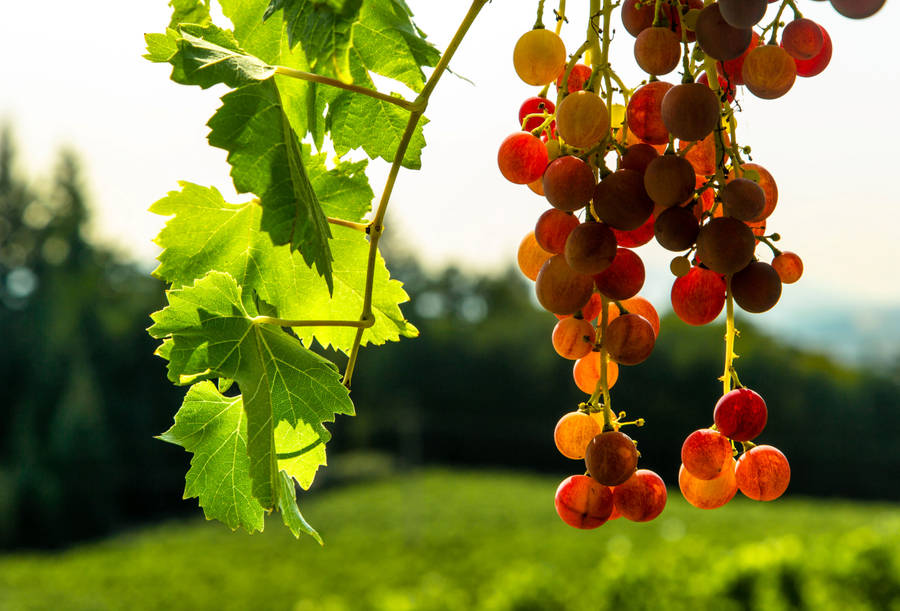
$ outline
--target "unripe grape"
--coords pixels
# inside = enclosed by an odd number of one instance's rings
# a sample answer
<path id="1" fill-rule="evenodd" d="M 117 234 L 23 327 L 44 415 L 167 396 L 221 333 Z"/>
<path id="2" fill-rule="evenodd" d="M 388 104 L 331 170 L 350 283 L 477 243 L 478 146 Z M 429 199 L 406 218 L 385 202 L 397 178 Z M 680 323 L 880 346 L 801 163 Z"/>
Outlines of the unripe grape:
<path id="1" fill-rule="evenodd" d="M 775 99 L 781 97 L 790 90 L 795 81 L 797 73 L 797 67 L 793 58 L 782 48 L 773 44 L 754 48 L 744 62 L 742 69 L 743 80 L 748 89 L 759 98 L 768 99 Z"/>
<path id="2" fill-rule="evenodd" d="M 601 140 L 608 132 L 610 125 L 610 116 L 605 103 L 596 93 L 588 91 L 579 91 L 566 96 L 559 105 L 557 111 L 557 131 L 566 143 L 577 148 L 588 148 Z"/>
<path id="3" fill-rule="evenodd" d="M 539 86 L 545 85 L 553 81 L 564 67 L 566 62 L 566 51 L 563 41 L 553 31 L 541 28 L 532 30 L 522 35 L 516 43 L 513 54 L 513 61 L 516 72 L 523 81 L 530 85 Z"/>

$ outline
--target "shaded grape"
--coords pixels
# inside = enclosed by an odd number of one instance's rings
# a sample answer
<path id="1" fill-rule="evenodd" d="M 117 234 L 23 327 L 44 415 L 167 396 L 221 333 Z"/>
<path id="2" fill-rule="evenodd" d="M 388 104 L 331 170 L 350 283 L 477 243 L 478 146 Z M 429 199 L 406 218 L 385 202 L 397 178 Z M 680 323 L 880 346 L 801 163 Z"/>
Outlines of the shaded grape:
<path id="1" fill-rule="evenodd" d="M 824 37 L 821 29 L 814 21 L 804 18 L 798 18 L 788 23 L 782 31 L 781 45 L 792 58 L 800 60 L 810 60 L 820 53 L 824 44 Z"/>
<path id="2" fill-rule="evenodd" d="M 768 263 L 757 261 L 752 261 L 747 266 L 733 275 L 731 287 L 735 302 L 745 311 L 752 313 L 761 313 L 767 311 L 776 305 L 782 293 L 782 282 L 776 270 Z"/>
<path id="3" fill-rule="evenodd" d="M 628 128 L 641 140 L 651 144 L 664 144 L 668 142 L 669 133 L 662 121 L 661 112 L 662 99 L 673 84 L 661 81 L 654 81 L 642 86 L 636 90 L 630 99 L 626 108 L 626 117 Z"/>
<path id="4" fill-rule="evenodd" d="M 603 485 L 584 475 L 573 475 L 562 481 L 556 492 L 554 502 L 557 513 L 566 524 L 581 529 L 591 529 L 599 527 L 608 520 L 613 508 L 612 493 L 609 487 Z"/>
<path id="5" fill-rule="evenodd" d="M 621 315 L 608 325 L 606 334 L 603 340 L 611 359 L 622 365 L 635 365 L 647 359 L 654 348 L 656 334 L 650 322 L 641 315 L 634 313 Z"/>
<path id="6" fill-rule="evenodd" d="M 709 480 L 715 478 L 722 472 L 723 468 L 732 457 L 732 446 L 727 437 L 712 429 L 700 429 L 693 432 L 685 439 L 681 451 L 681 458 L 684 468 L 693 476 L 701 480 Z"/>
<path id="7" fill-rule="evenodd" d="M 655 218 L 651 215 L 645 223 L 638 228 L 630 231 L 624 231 L 611 228 L 617 240 L 617 244 L 622 247 L 631 248 L 641 246 L 649 242 L 653 237 L 653 231 Z"/>
<path id="8" fill-rule="evenodd" d="M 745 85 L 755 96 L 764 99 L 775 99 L 781 97 L 790 90 L 795 81 L 797 73 L 797 67 L 793 58 L 782 47 L 772 44 L 756 47 L 747 57 L 742 68 L 742 74 Z"/>
<path id="9" fill-rule="evenodd" d="M 644 29 L 637 37 L 634 46 L 634 57 L 639 67 L 649 74 L 658 76 L 670 73 L 677 67 L 681 58 L 681 48 L 680 39 L 670 29 L 663 27 L 652 27 Z"/>
<path id="10" fill-rule="evenodd" d="M 759 22 L 764 16 L 767 10 L 768 0 L 718 0 L 719 7 L 722 18 L 731 26 L 744 29 L 751 28 Z"/>
<path id="11" fill-rule="evenodd" d="M 608 132 L 610 125 L 610 118 L 608 110 L 602 99 L 595 93 L 588 91 L 577 91 L 564 98 L 557 108 L 557 132 L 569 145 L 578 148 L 587 148 L 600 141 Z"/>
<path id="12" fill-rule="evenodd" d="M 585 461 L 587 469 L 593 479 L 607 486 L 618 486 L 630 478 L 635 472 L 638 456 L 636 448 L 630 437 L 623 433 L 616 431 L 608 431 L 598 435 L 591 440 L 586 448 Z"/>
<path id="13" fill-rule="evenodd" d="M 593 276 L 596 289 L 609 299 L 618 300 L 627 299 L 637 294 L 642 287 L 645 279 L 645 269 L 641 258 L 631 250 L 624 248 L 618 248 L 611 263 L 607 268 Z"/>
<path id="14" fill-rule="evenodd" d="M 729 456 L 723 469 L 716 477 L 708 480 L 700 479 L 694 476 L 682 465 L 679 470 L 679 487 L 685 499 L 693 506 L 702 509 L 713 509 L 723 506 L 733 498 L 738 489 L 735 473 L 735 461 L 733 457 Z"/>
<path id="15" fill-rule="evenodd" d="M 617 252 L 616 240 L 611 230 L 605 223 L 587 222 L 574 228 L 567 239 L 564 252 L 567 264 L 575 271 L 582 274 L 595 274 L 608 268 L 616 256 Z"/>
<path id="16" fill-rule="evenodd" d="M 742 221 L 752 221 L 761 215 L 765 209 L 766 197 L 764 190 L 755 182 L 746 178 L 735 178 L 727 183 L 720 191 L 719 196 L 722 201 L 724 214 Z"/>
<path id="17" fill-rule="evenodd" d="M 557 448 L 564 457 L 576 460 L 584 459 L 587 445 L 594 437 L 602 432 L 602 427 L 598 421 L 586 413 L 577 411 L 564 414 L 557 423 L 554 430 L 554 441 Z"/>
<path id="18" fill-rule="evenodd" d="M 644 184 L 646 191 L 652 200 L 661 207 L 668 207 L 684 203 L 693 195 L 696 183 L 696 174 L 691 163 L 684 158 L 673 154 L 666 154 L 652 161 L 648 166 L 644 176 Z"/>
<path id="19" fill-rule="evenodd" d="M 636 229 L 643 225 L 653 212 L 654 204 L 647 194 L 641 174 L 635 170 L 622 169 L 608 175 L 599 182 L 594 189 L 592 206 L 595 214 L 598 218 L 614 228 L 626 231 Z"/>
<path id="20" fill-rule="evenodd" d="M 831 0 L 832 6 L 841 14 L 846 17 L 854 19 L 861 19 L 869 17 L 873 15 L 881 9 L 886 0 Z"/>
<path id="21" fill-rule="evenodd" d="M 794 59 L 798 76 L 803 77 L 811 77 L 820 74 L 829 65 L 832 55 L 832 42 L 830 37 L 825 29 L 819 26 L 822 33 L 824 42 L 821 51 L 813 58 L 806 60 L 802 60 Z"/>
<path id="22" fill-rule="evenodd" d="M 723 309 L 726 298 L 726 284 L 720 275 L 711 270 L 699 267 L 693 267 L 687 274 L 676 279 L 673 285 L 671 293 L 671 301 L 675 314 L 683 321 L 689 324 L 697 326 L 706 324 L 714 320 Z"/>
<path id="23" fill-rule="evenodd" d="M 759 445 L 745 452 L 739 459 L 735 468 L 735 475 L 738 487 L 744 495 L 754 500 L 765 501 L 773 500 L 781 496 L 787 489 L 790 479 L 790 466 L 784 454 L 774 447 L 767 445 Z"/>
<path id="24" fill-rule="evenodd" d="M 712 218 L 708 223 L 701 227 L 697 237 L 697 256 L 705 265 L 714 271 L 723 274 L 730 274 L 742 269 L 752 260 L 757 240 L 749 226 L 739 220 L 727 217 Z"/>
<path id="25" fill-rule="evenodd" d="M 517 261 L 520 271 L 528 278 L 533 281 L 537 278 L 538 273 L 543 265 L 553 254 L 544 250 L 537 242 L 535 238 L 534 232 L 529 232 L 520 243 L 517 254 Z"/>
<path id="26" fill-rule="evenodd" d="M 619 168 L 624 169 L 633 170 L 641 174 L 645 172 L 647 166 L 651 161 L 660 155 L 653 146 L 645 143 L 637 143 L 628 147 L 622 156 L 619 161 Z"/>
<path id="27" fill-rule="evenodd" d="M 519 77 L 529 85 L 541 86 L 552 82 L 564 67 L 566 62 L 566 52 L 564 44 L 560 37 L 552 31 L 542 28 L 532 30 L 522 35 L 516 43 L 513 53 L 514 68 Z"/>
<path id="28" fill-rule="evenodd" d="M 632 521 L 641 522 L 649 521 L 660 515 L 666 505 L 667 493 L 664 481 L 655 472 L 640 468 L 627 481 L 616 486 L 613 492 L 613 499 L 615 506 L 624 517 Z"/>
<path id="29" fill-rule="evenodd" d="M 544 308 L 554 313 L 567 314 L 573 314 L 582 308 L 588 301 L 593 291 L 593 278 L 589 275 L 578 273 L 570 268 L 563 255 L 555 255 L 544 263 L 539 272 L 535 282 L 536 295 L 539 302 Z"/>
<path id="30" fill-rule="evenodd" d="M 683 251 L 688 249 L 694 244 L 700 228 L 699 224 L 693 212 L 688 208 L 673 206 L 663 211 L 657 218 L 654 227 L 654 234 L 658 243 L 664 248 L 673 251 Z"/>
<path id="31" fill-rule="evenodd" d="M 695 28 L 697 43 L 708 56 L 721 61 L 731 60 L 738 57 L 745 51 L 752 41 L 752 30 L 748 28 L 737 28 L 729 24 L 723 17 L 718 3 L 713 3 L 703 8 L 697 18 Z"/>
<path id="32" fill-rule="evenodd" d="M 586 206 L 594 192 L 595 180 L 590 165 L 575 156 L 565 155 L 550 162 L 543 174 L 543 190 L 548 202 L 556 208 L 566 211 L 573 211 Z"/>
<path id="33" fill-rule="evenodd" d="M 783 283 L 790 284 L 799 280 L 802 275 L 803 269 L 803 264 L 801 258 L 793 252 L 785 251 L 774 257 L 771 266 L 775 269 Z"/>
<path id="34" fill-rule="evenodd" d="M 662 120 L 667 130 L 677 138 L 685 140 L 701 140 L 711 134 L 720 119 L 720 104 L 716 95 L 709 87 L 699 83 L 683 83 L 670 88 L 663 98 L 661 105 L 661 114 Z"/>
<path id="35" fill-rule="evenodd" d="M 737 388 L 723 395 L 718 401 L 714 410 L 714 419 L 716 427 L 721 434 L 735 441 L 750 441 L 759 435 L 765 427 L 767 420 L 767 407 L 765 402 L 759 394 L 747 388 Z"/>
<path id="36" fill-rule="evenodd" d="M 756 173 L 759 179 L 757 183 L 763 190 L 765 195 L 765 205 L 763 211 L 755 218 L 751 221 L 762 221 L 772 214 L 778 202 L 778 189 L 773 177 L 770 172 L 760 165 L 753 163 L 745 163 L 741 165 L 742 171 L 742 176 L 751 171 Z M 735 172 L 733 168 L 727 177 L 729 181 L 734 180 L 735 176 Z"/>
<path id="37" fill-rule="evenodd" d="M 686 276 L 692 268 L 690 260 L 685 256 L 679 256 L 673 258 L 670 263 L 670 272 L 678 278 Z"/>
<path id="38" fill-rule="evenodd" d="M 553 347 L 560 356 L 567 359 L 576 360 L 585 356 L 592 351 L 595 341 L 595 330 L 591 323 L 581 318 L 569 317 L 558 321 L 553 330 L 551 338 Z"/>
<path id="39" fill-rule="evenodd" d="M 542 141 L 537 137 L 528 132 L 517 132 L 504 139 L 498 152 L 498 166 L 503 176 L 508 180 L 517 184 L 526 184 L 541 178 L 548 161 L 547 149 Z"/>

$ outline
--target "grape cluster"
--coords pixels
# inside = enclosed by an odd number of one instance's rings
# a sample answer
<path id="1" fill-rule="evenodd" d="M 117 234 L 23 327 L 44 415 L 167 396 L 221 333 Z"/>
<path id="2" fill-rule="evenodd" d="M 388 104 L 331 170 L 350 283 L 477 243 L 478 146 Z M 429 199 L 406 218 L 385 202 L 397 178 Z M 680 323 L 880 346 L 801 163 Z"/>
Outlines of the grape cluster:
<path id="1" fill-rule="evenodd" d="M 652 303 L 639 296 L 646 270 L 635 249 L 652 241 L 673 252 L 671 302 L 675 315 L 690 325 L 705 325 L 727 310 L 723 396 L 716 407 L 714 428 L 697 430 L 684 443 L 679 484 L 688 501 L 701 508 L 721 507 L 739 490 L 751 498 L 770 501 L 784 493 L 791 473 L 786 459 L 776 448 L 751 443 L 766 424 L 767 410 L 761 396 L 741 386 L 734 368 L 734 303 L 748 313 L 766 312 L 779 301 L 783 284 L 797 282 L 804 267 L 798 255 L 775 248 L 780 235 L 766 233 L 767 222 L 778 202 L 778 188 L 770 171 L 750 159 L 750 148 L 737 143 L 738 86 L 759 98 L 776 99 L 789 92 L 798 77 L 820 74 L 830 62 L 833 44 L 824 28 L 801 14 L 794 0 L 781 0 L 773 20 L 762 27 L 770 0 L 622 0 L 620 14 L 625 29 L 634 37 L 634 60 L 650 77 L 631 90 L 613 70 L 609 58 L 614 2 L 592 0 L 586 42 L 569 56 L 559 33 L 566 16 L 561 1 L 555 32 L 542 26 L 543 1 L 539 2 L 537 24 L 514 45 L 513 64 L 523 82 L 542 89 L 519 106 L 517 130 L 500 143 L 497 162 L 503 177 L 545 198 L 549 206 L 519 245 L 519 269 L 534 283 L 537 300 L 558 319 L 550 338 L 559 356 L 573 360 L 573 381 L 589 398 L 559 420 L 554 435 L 558 450 L 567 458 L 586 461 L 586 474 L 567 477 L 556 492 L 556 509 L 566 524 L 590 529 L 621 515 L 638 522 L 653 519 L 663 510 L 667 493 L 662 479 L 652 471 L 637 468 L 637 444 L 622 431 L 626 414 L 612 412 L 610 391 L 624 366 L 638 365 L 650 356 L 659 333 L 659 317 Z M 885 0 L 830 0 L 841 15 L 865 18 L 878 10 Z M 756 249 L 762 243 L 773 252 L 771 262 L 760 260 Z M 658 80 L 681 66 L 681 83 Z M 780 19 L 789 7 L 795 17 L 785 25 Z M 745 450 L 736 462 L 736 442 Z"/>

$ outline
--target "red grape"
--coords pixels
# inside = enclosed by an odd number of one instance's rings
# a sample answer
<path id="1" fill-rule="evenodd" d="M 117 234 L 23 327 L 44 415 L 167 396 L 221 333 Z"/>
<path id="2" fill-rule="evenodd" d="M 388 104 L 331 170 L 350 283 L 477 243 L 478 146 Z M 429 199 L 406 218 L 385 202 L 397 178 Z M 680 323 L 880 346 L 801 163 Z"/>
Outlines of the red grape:
<path id="1" fill-rule="evenodd" d="M 602 271 L 594 275 L 595 286 L 598 291 L 610 299 L 618 300 L 627 299 L 637 294 L 642 287 L 645 279 L 645 271 L 643 263 L 639 256 L 631 250 L 624 248 L 618 248 L 610 265 Z"/>
<path id="2" fill-rule="evenodd" d="M 541 267 L 553 254 L 544 250 L 537 242 L 533 232 L 529 232 L 523 239 L 520 244 L 517 255 L 517 262 L 520 269 L 525 276 L 533 281 L 536 279 Z"/>
<path id="3" fill-rule="evenodd" d="M 541 214 L 535 226 L 534 235 L 539 246 L 544 250 L 553 254 L 563 254 L 566 241 L 569 235 L 580 223 L 577 217 L 572 214 L 558 209 L 552 208 Z"/>
<path id="4" fill-rule="evenodd" d="M 595 339 L 595 331 L 591 323 L 584 319 L 569 317 L 559 321 L 554 328 L 552 334 L 552 344 L 557 353 L 565 359 L 576 360 L 585 356 L 593 350 Z"/>
<path id="5" fill-rule="evenodd" d="M 760 395 L 747 388 L 737 388 L 723 395 L 718 401 L 714 410 L 714 419 L 716 427 L 721 434 L 735 441 L 750 441 L 759 435 L 765 427 L 767 420 L 767 410 L 766 403 Z"/>
<path id="6" fill-rule="evenodd" d="M 733 457 L 729 456 L 721 472 L 715 478 L 704 480 L 694 477 L 682 464 L 679 471 L 679 486 L 685 499 L 693 506 L 702 509 L 713 509 L 723 506 L 733 498 L 737 491 L 738 487 L 735 475 L 735 461 Z"/>
<path id="7" fill-rule="evenodd" d="M 625 518 L 638 522 L 645 522 L 656 518 L 664 509 L 667 498 L 665 483 L 657 474 L 649 470 L 641 469 L 636 471 L 628 480 L 621 484 L 616 485 L 613 494 L 614 504 Z"/>
<path id="8" fill-rule="evenodd" d="M 543 187 L 545 195 L 550 204 L 561 210 L 568 211 L 574 211 L 587 205 L 593 195 L 595 184 L 594 176 L 589 164 L 574 156 L 567 155 L 558 158 L 550 162 L 543 174 Z"/>
<path id="9" fill-rule="evenodd" d="M 719 432 L 711 429 L 700 429 L 690 434 L 684 441 L 681 451 L 681 459 L 685 469 L 693 476 L 701 480 L 709 480 L 718 476 L 732 456 L 732 447 L 730 441 Z"/>
<path id="10" fill-rule="evenodd" d="M 558 487 L 555 497 L 555 506 L 558 514 L 565 523 L 578 529 L 590 529 L 599 527 L 608 520 L 613 508 L 612 493 L 609 488 L 584 475 L 573 475 L 564 480 Z"/>
<path id="11" fill-rule="evenodd" d="M 798 18 L 788 23 L 782 31 L 781 45 L 794 59 L 807 60 L 814 58 L 821 50 L 824 45 L 824 37 L 820 28 L 814 21 L 804 18 Z"/>
<path id="12" fill-rule="evenodd" d="M 630 478 L 635 471 L 638 457 L 636 448 L 630 437 L 623 433 L 616 431 L 609 431 L 600 434 L 593 438 L 587 447 L 585 457 L 587 469 L 593 479 L 607 486 L 617 486 Z"/>
<path id="13" fill-rule="evenodd" d="M 687 275 L 677 278 L 673 284 L 671 295 L 671 300 L 674 312 L 682 321 L 695 326 L 704 325 L 714 320 L 719 314 L 724 306 L 726 297 L 726 284 L 720 275 L 711 270 L 699 267 L 693 267 Z"/>
<path id="14" fill-rule="evenodd" d="M 549 100 L 545 98 L 536 96 L 526 99 L 520 107 L 518 116 L 520 126 L 524 124 L 523 130 L 527 131 L 531 131 L 540 127 L 544 122 L 546 118 L 538 117 L 529 118 L 526 122 L 525 117 L 531 114 L 535 114 L 546 113 L 552 115 L 555 110 L 555 105 Z M 555 125 L 551 122 L 551 128 Z"/>
<path id="15" fill-rule="evenodd" d="M 784 454 L 774 447 L 767 445 L 760 445 L 754 447 L 743 454 L 736 463 L 735 474 L 737 484 L 742 493 L 751 499 L 763 501 L 773 500 L 782 495 L 787 488 L 790 480 L 790 466 Z"/>
<path id="16" fill-rule="evenodd" d="M 528 132 L 517 132 L 504 139 L 498 152 L 498 165 L 503 176 L 508 180 L 517 184 L 527 184 L 541 177 L 548 162 L 547 150 L 543 142 L 537 137 Z"/>
<path id="17" fill-rule="evenodd" d="M 827 66 L 831 60 L 832 52 L 832 42 L 826 30 L 822 26 L 818 26 L 822 33 L 824 41 L 821 51 L 813 58 L 806 60 L 794 60 L 796 67 L 798 76 L 803 77 L 811 77 L 820 74 Z"/>
<path id="18" fill-rule="evenodd" d="M 536 295 L 540 304 L 549 311 L 562 314 L 573 314 L 582 308 L 588 301 L 593 291 L 593 280 L 591 276 L 574 271 L 567 265 L 564 255 L 555 255 L 544 263 L 539 272 L 535 282 Z"/>
<path id="19" fill-rule="evenodd" d="M 626 117 L 628 128 L 641 140 L 651 144 L 664 144 L 668 142 L 669 133 L 662 121 L 661 110 L 662 99 L 673 85 L 663 81 L 654 81 L 642 86 L 634 92 L 628 103 L 626 110 Z"/>
<path id="20" fill-rule="evenodd" d="M 601 378 L 602 353 L 599 351 L 593 351 L 584 357 L 576 361 L 573 367 L 573 377 L 577 387 L 586 394 L 592 394 Z M 612 388 L 618 380 L 618 365 L 613 361 L 607 360 L 607 384 L 608 388 Z"/>
<path id="21" fill-rule="evenodd" d="M 771 264 L 778 274 L 782 282 L 788 284 L 794 283 L 802 276 L 803 268 L 803 264 L 801 258 L 793 252 L 785 251 L 775 257 Z"/>
<path id="22" fill-rule="evenodd" d="M 611 228 L 619 246 L 629 248 L 641 246 L 649 242 L 653 237 L 654 225 L 655 219 L 652 214 L 645 223 L 638 228 L 630 231 L 623 231 Z"/>
<path id="23" fill-rule="evenodd" d="M 611 359 L 622 365 L 635 365 L 647 359 L 654 348 L 656 334 L 650 322 L 642 316 L 634 313 L 621 315 L 608 325 L 607 332 L 603 340 Z"/>

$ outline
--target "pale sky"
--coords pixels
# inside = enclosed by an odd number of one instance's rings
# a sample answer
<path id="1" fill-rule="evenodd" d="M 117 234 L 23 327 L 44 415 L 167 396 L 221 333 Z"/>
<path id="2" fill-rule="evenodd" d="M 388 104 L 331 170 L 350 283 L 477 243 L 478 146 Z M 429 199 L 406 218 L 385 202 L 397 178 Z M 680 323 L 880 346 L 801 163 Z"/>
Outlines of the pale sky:
<path id="1" fill-rule="evenodd" d="M 140 259 L 150 261 L 157 252 L 151 241 L 165 220 L 145 210 L 182 180 L 219 187 L 228 196 L 232 193 L 224 151 L 207 146 L 205 125 L 224 90 L 179 86 L 168 79 L 169 67 L 143 61 L 143 32 L 163 31 L 170 15 L 165 0 L 122 2 L 44 0 L 38 13 L 27 3 L 5 2 L 0 14 L 0 117 L 13 122 L 25 168 L 32 174 L 49 171 L 60 144 L 72 145 L 85 160 L 85 176 L 95 208 L 93 234 Z M 753 147 L 753 159 L 773 173 L 779 188 L 779 204 L 768 226 L 784 236 L 781 247 L 801 254 L 807 270 L 799 285 L 786 288 L 782 302 L 806 300 L 812 295 L 882 304 L 900 304 L 900 276 L 895 267 L 899 260 L 900 195 L 893 156 L 900 134 L 895 105 L 900 96 L 896 44 L 897 1 L 889 2 L 876 16 L 859 22 L 841 17 L 827 2 L 800 0 L 800 9 L 829 30 L 835 49 L 831 64 L 820 76 L 799 80 L 785 97 L 772 101 L 758 100 L 746 91 L 739 95 L 744 112 L 739 115 L 739 142 Z M 454 262 L 475 270 L 495 270 L 514 264 L 517 244 L 548 204 L 525 188 L 504 181 L 495 164 L 499 142 L 516 128 L 519 103 L 537 92 L 517 79 L 510 61 L 515 40 L 533 25 L 535 1 L 495 0 L 485 7 L 450 67 L 475 85 L 447 74 L 438 86 L 429 108 L 422 171 L 402 171 L 390 208 L 388 229 L 432 267 Z M 441 49 L 447 44 L 469 3 L 409 0 L 419 25 Z M 673 255 L 652 243 L 638 250 L 649 270 L 645 296 L 664 300 L 672 282 L 667 263 Z M 630 86 L 644 78 L 632 58 L 633 39 L 615 18 L 616 33 L 611 63 Z M 568 0 L 570 23 L 562 32 L 570 51 L 583 41 L 588 0 Z M 370 176 L 377 192 L 386 174 L 387 163 L 372 162 Z"/>

